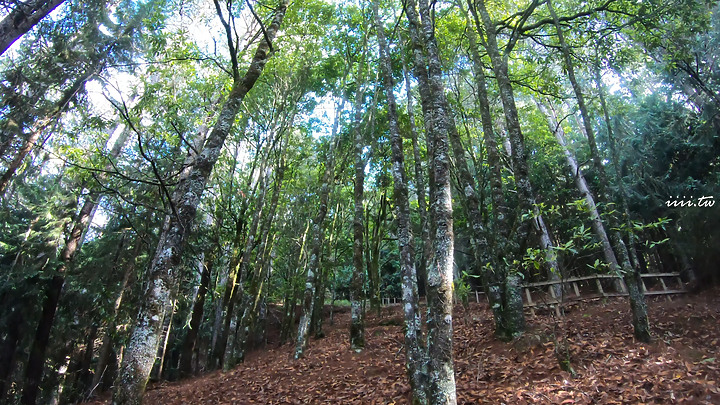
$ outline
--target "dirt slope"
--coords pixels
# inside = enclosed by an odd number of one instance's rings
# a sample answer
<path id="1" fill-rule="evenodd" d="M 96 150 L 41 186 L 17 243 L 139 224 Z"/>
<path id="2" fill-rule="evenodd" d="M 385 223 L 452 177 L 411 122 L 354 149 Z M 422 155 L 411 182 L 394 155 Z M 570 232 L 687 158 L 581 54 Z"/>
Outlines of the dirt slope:
<path id="1" fill-rule="evenodd" d="M 469 310 L 457 305 L 455 320 L 455 364 L 459 403 L 520 404 L 720 404 L 720 359 L 717 354 L 720 335 L 720 291 L 716 289 L 696 296 L 675 298 L 672 303 L 656 297 L 649 302 L 655 340 L 652 344 L 636 344 L 633 339 L 627 302 L 623 299 L 576 304 L 568 309 L 565 317 L 558 322 L 549 312 L 528 318 L 532 329 L 523 339 L 507 343 L 492 339 L 492 321 L 487 305 L 471 305 Z M 147 394 L 145 404 L 376 404 L 408 403 L 409 387 L 405 378 L 400 305 L 383 309 L 381 318 L 369 313 L 366 350 L 360 354 L 349 352 L 347 328 L 349 320 L 347 310 L 337 315 L 335 326 L 326 326 L 327 337 L 312 341 L 305 357 L 297 362 L 291 359 L 292 347 L 271 347 L 252 353 L 244 364 L 228 373 L 216 372 L 191 380 L 153 385 Z M 559 367 L 557 348 L 566 348 L 575 373 L 574 377 Z"/>

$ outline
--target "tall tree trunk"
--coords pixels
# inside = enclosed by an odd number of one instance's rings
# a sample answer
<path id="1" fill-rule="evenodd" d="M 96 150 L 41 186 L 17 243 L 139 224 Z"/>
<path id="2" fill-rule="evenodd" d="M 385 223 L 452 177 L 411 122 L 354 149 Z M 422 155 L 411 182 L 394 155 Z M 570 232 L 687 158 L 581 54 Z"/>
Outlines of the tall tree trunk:
<path id="1" fill-rule="evenodd" d="M 258 249 L 255 262 L 256 264 L 252 280 L 250 291 L 244 302 L 238 327 L 240 328 L 240 338 L 235 347 L 235 355 L 233 361 L 235 363 L 243 361 L 247 350 L 247 340 L 252 329 L 253 320 L 256 315 L 256 311 L 265 278 L 264 270 L 268 268 L 269 255 L 273 242 L 270 238 L 270 232 L 274 219 L 282 187 L 285 170 L 284 162 L 280 162 L 275 173 L 275 183 L 267 214 L 263 225 L 261 228 L 260 245 Z"/>
<path id="2" fill-rule="evenodd" d="M 557 119 L 557 115 L 553 109 L 548 107 L 536 100 L 536 103 L 540 111 L 546 116 L 550 130 L 556 138 L 562 149 L 578 190 L 584 199 L 588 208 L 591 222 L 591 226 L 596 236 L 601 243 L 603 253 L 606 263 L 610 266 L 612 273 L 617 273 L 619 267 L 618 262 L 614 253 L 603 222 L 601 218 L 592 193 L 585 179 L 584 175 L 571 151 L 567 148 L 564 132 Z"/>
<path id="3" fill-rule="evenodd" d="M 311 221 L 308 220 L 301 238 L 296 261 L 293 267 L 290 268 L 290 273 L 287 274 L 286 281 L 292 287 L 286 291 L 284 302 L 284 307 L 285 311 L 280 336 L 280 343 L 281 345 L 285 344 L 289 337 L 295 320 L 296 296 L 293 279 L 297 273 L 297 269 L 301 268 L 305 254 L 305 249 L 308 232 L 310 228 Z"/>
<path id="4" fill-rule="evenodd" d="M 487 11 L 484 0 L 478 0 L 476 9 L 471 2 L 470 7 L 478 30 L 485 32 L 486 36 L 485 45 L 492 64 L 499 90 L 505 118 L 509 142 L 511 146 L 511 161 L 519 197 L 519 202 L 521 213 L 527 213 L 531 212 L 535 197 L 529 178 L 529 173 L 524 138 L 521 128 L 512 85 L 508 73 L 508 66 L 507 55 L 501 54 L 497 41 L 497 34 L 495 26 Z M 520 245 L 519 251 L 523 251 L 529 234 L 529 221 L 521 221 L 514 237 Z"/>
<path id="5" fill-rule="evenodd" d="M 609 190 L 609 183 L 596 142 L 588 110 L 584 100 L 581 87 L 576 78 L 569 48 L 566 42 L 562 28 L 551 1 L 548 0 L 547 5 L 555 26 L 567 73 L 577 100 L 583 122 L 583 128 L 589 144 L 593 164 L 598 176 L 600 188 L 599 194 L 601 201 L 610 201 Z M 631 308 L 633 315 L 633 322 L 636 339 L 647 343 L 650 339 L 649 324 L 644 295 L 641 286 L 641 280 L 638 268 L 631 263 L 627 247 L 617 229 L 612 235 L 615 251 L 620 258 L 620 269 L 629 291 Z"/>
<path id="6" fill-rule="evenodd" d="M 264 173 L 266 168 L 268 153 L 264 153 L 260 159 L 260 164 L 255 158 L 247 183 L 247 188 L 252 190 L 251 195 L 255 195 L 255 210 L 249 231 L 246 235 L 246 213 L 249 208 L 251 199 L 245 198 L 236 219 L 235 229 L 227 278 L 222 300 L 219 306 L 214 332 L 211 357 L 211 368 L 226 368 L 226 351 L 231 333 L 231 322 L 235 314 L 234 309 L 237 299 L 237 294 L 241 283 L 244 279 L 243 268 L 243 261 L 248 250 L 253 248 L 253 240 L 249 240 L 250 235 L 255 235 L 260 218 L 262 203 L 266 192 L 265 183 L 266 177 Z M 255 169 L 260 173 L 255 181 Z M 259 148 L 255 154 L 261 154 Z"/>
<path id="7" fill-rule="evenodd" d="M 29 31 L 41 20 L 66 0 L 32 0 L 26 3 L 17 2 L 15 7 L 0 23 L 0 55 L 4 54 L 7 49 L 16 41 Z"/>
<path id="8" fill-rule="evenodd" d="M 236 290 L 238 270 L 242 256 L 240 248 L 242 244 L 246 225 L 244 215 L 247 204 L 238 216 L 235 225 L 235 233 L 230 251 L 231 258 L 228 264 L 228 273 L 224 285 L 224 292 L 222 298 L 219 302 L 214 327 L 214 334 L 212 344 L 212 350 L 210 362 L 211 368 L 223 367 L 225 350 L 229 333 L 229 326 L 232 312 L 231 301 Z"/>
<path id="9" fill-rule="evenodd" d="M 167 351 L 169 342 L 172 335 L 173 323 L 174 316 L 176 312 L 174 308 L 178 298 L 174 298 L 167 304 L 165 312 L 171 315 L 165 319 L 165 325 L 163 325 L 164 336 L 162 344 L 157 355 L 159 362 L 156 367 L 151 372 L 151 377 L 155 380 L 161 380 L 165 369 L 166 359 L 168 355 Z M 171 297 L 177 297 L 177 290 L 170 293 Z"/>
<path id="10" fill-rule="evenodd" d="M 243 99 L 256 82 L 269 58 L 271 46 L 270 42 L 274 39 L 284 17 L 288 1 L 282 0 L 276 9 L 272 22 L 267 27 L 265 36 L 257 48 L 246 74 L 242 78 L 236 73 L 231 91 L 221 110 L 217 121 L 202 150 L 190 169 L 189 175 L 178 183 L 173 198 L 176 215 L 166 217 L 157 250 L 150 267 L 148 289 L 138 317 L 138 321 L 127 348 L 113 394 L 113 404 L 140 404 L 142 399 L 159 344 L 166 304 L 170 299 L 170 293 L 176 282 L 176 275 L 187 237 L 191 228 L 207 181 L 218 158 L 225 140 L 231 130 Z"/>
<path id="11" fill-rule="evenodd" d="M 124 272 L 113 307 L 113 311 L 110 315 L 110 321 L 106 327 L 106 329 L 102 344 L 99 350 L 98 356 L 98 360 L 90 387 L 86 396 L 88 398 L 92 397 L 94 391 L 100 384 L 108 368 L 109 361 L 113 351 L 113 340 L 115 336 L 118 321 L 117 317 L 124 298 L 125 293 L 132 275 L 135 270 L 135 260 L 141 251 L 142 243 L 136 239 L 135 242 L 135 247 L 130 255 L 131 259 L 125 266 Z M 124 243 L 125 237 L 123 237 L 115 258 L 115 262 L 118 262 Z"/>
<path id="12" fill-rule="evenodd" d="M 320 270 L 320 258 L 322 251 L 324 228 L 324 223 L 328 209 L 328 200 L 334 179 L 336 154 L 339 142 L 338 129 L 341 111 L 344 104 L 344 100 L 337 106 L 335 120 L 333 124 L 332 131 L 325 169 L 320 182 L 318 214 L 313 220 L 311 232 L 313 236 L 308 264 L 305 287 L 303 298 L 302 314 L 299 323 L 294 358 L 298 359 L 302 357 L 307 346 L 311 320 L 315 308 L 316 278 Z"/>
<path id="13" fill-rule="evenodd" d="M 598 94 L 607 130 L 608 140 L 608 144 L 611 154 L 611 163 L 614 170 L 616 190 L 615 198 L 621 202 L 624 215 L 625 224 L 629 230 L 632 229 L 630 217 L 630 212 L 627 197 L 627 191 L 625 186 L 620 168 L 621 163 L 617 148 L 617 140 L 611 122 L 609 111 L 605 97 L 606 89 L 601 77 L 599 57 L 596 54 L 596 60 L 593 67 Z M 636 244 L 634 232 L 628 230 L 628 235 L 629 249 L 632 263 L 634 268 L 642 268 L 636 249 Z M 694 274 L 689 277 L 694 278 Z"/>
<path id="14" fill-rule="evenodd" d="M 205 296 L 208 288 L 213 265 L 214 265 L 212 257 L 208 259 L 206 264 L 202 266 L 202 270 L 200 284 L 193 307 L 190 321 L 188 325 L 188 330 L 182 345 L 179 368 L 180 376 L 184 377 L 192 374 L 192 358 L 196 343 L 200 325 L 202 321 L 204 313 Z"/>
<path id="15" fill-rule="evenodd" d="M 536 230 L 539 235 L 541 249 L 545 252 L 545 264 L 548 280 L 558 282 L 561 280 L 561 271 L 557 259 L 557 252 L 555 251 L 553 241 L 539 209 L 536 204 L 533 209 Z M 553 292 L 556 297 L 561 298 L 563 293 L 562 284 L 558 283 L 551 286 Z"/>
<path id="16" fill-rule="evenodd" d="M 432 222 L 434 228 L 433 247 L 434 256 L 428 269 L 427 286 L 428 316 L 428 401 L 433 404 L 453 404 L 457 403 L 453 358 L 453 332 L 452 319 L 453 287 L 453 260 L 454 242 L 449 155 L 449 133 L 451 123 L 442 81 L 442 70 L 434 34 L 434 25 L 431 20 L 429 6 L 426 0 L 420 0 L 419 12 L 422 17 L 420 21 L 414 0 L 406 2 L 406 13 L 408 17 L 411 37 L 416 58 L 416 75 L 421 85 L 421 100 L 426 111 L 431 115 L 424 118 L 431 121 L 429 132 L 432 146 L 430 199 Z M 422 72 L 425 62 L 421 57 L 423 48 L 427 51 L 427 73 Z"/>
<path id="17" fill-rule="evenodd" d="M 84 351 L 76 350 L 65 377 L 65 381 L 60 384 L 63 386 L 58 388 L 57 403 L 65 404 L 70 403 L 77 403 L 85 391 L 90 383 L 90 370 L 94 349 L 94 344 L 97 336 L 98 326 L 91 326 L 89 331 L 85 331 Z M 80 344 L 76 349 L 80 349 Z"/>
<path id="18" fill-rule="evenodd" d="M 370 219 L 369 207 L 366 216 L 368 219 L 365 223 L 367 239 L 366 247 L 367 269 L 369 281 L 370 297 L 371 308 L 376 310 L 379 317 L 380 314 L 381 298 L 381 283 L 382 283 L 379 266 L 380 248 L 387 212 L 387 200 L 386 191 L 383 189 L 379 202 L 378 210 L 374 218 L 374 227 L 370 233 Z"/>
<path id="19" fill-rule="evenodd" d="M 510 148 L 512 167 L 518 193 L 519 217 L 532 212 L 535 202 L 535 195 L 530 180 L 524 139 L 514 98 L 514 93 L 508 72 L 507 53 L 501 54 L 497 41 L 497 31 L 487 11 L 484 0 L 479 0 L 476 8 L 472 1 L 467 1 L 478 31 L 486 34 L 483 44 L 489 55 L 498 86 L 504 113 Z M 520 315 L 522 302 L 519 278 L 517 271 L 510 270 L 506 277 L 504 290 L 509 296 L 505 298 L 506 306 L 513 309 L 508 315 L 506 333 L 510 336 L 521 334 L 525 329 L 524 317 Z M 519 254 L 525 250 L 530 232 L 530 221 L 520 219 L 514 234 L 510 234 L 507 239 L 508 245 L 512 244 L 512 250 Z"/>
<path id="20" fill-rule="evenodd" d="M 385 36 L 384 29 L 378 9 L 378 0 L 374 0 L 372 6 L 376 31 L 379 45 L 381 76 L 386 95 L 388 106 L 387 117 L 391 143 L 392 169 L 394 184 L 393 190 L 397 223 L 397 231 L 402 279 L 402 292 L 404 308 L 405 334 L 406 368 L 410 381 L 414 403 L 427 403 L 427 375 L 421 324 L 421 316 L 418 305 L 417 277 L 415 263 L 412 228 L 405 170 L 403 143 L 398 124 L 397 107 L 393 89 L 392 65 Z"/>
<path id="21" fill-rule="evenodd" d="M 375 310 L 378 317 L 381 315 L 381 286 L 382 282 L 379 265 L 380 246 L 382 239 L 380 235 L 384 234 L 384 226 L 387 215 L 387 192 L 383 186 L 377 212 L 374 218 L 375 225 L 371 232 L 370 227 L 372 215 L 370 213 L 370 208 L 368 204 L 365 214 L 365 254 L 369 288 L 369 299 L 371 309 Z M 374 153 L 378 150 L 376 131 L 377 108 L 379 96 L 380 86 L 375 86 L 372 105 L 369 110 L 370 114 L 370 118 L 368 128 L 368 132 L 371 143 L 366 161 L 372 161 Z M 385 177 L 385 169 L 383 166 L 382 172 L 378 177 Z"/>
<path id="22" fill-rule="evenodd" d="M 242 311 L 246 307 L 248 298 L 245 289 L 245 282 L 248 276 L 248 269 L 251 256 L 253 251 L 257 244 L 257 235 L 263 213 L 267 209 L 264 207 L 267 190 L 266 183 L 268 181 L 269 173 L 263 173 L 259 182 L 259 194 L 255 202 L 255 210 L 251 224 L 246 237 L 242 256 L 240 259 L 236 277 L 236 281 L 232 289 L 232 294 L 228 303 L 222 338 L 220 342 L 220 348 L 224 353 L 221 359 L 223 369 L 227 370 L 235 365 L 235 359 L 233 355 L 236 340 L 232 338 L 237 336 L 240 326 L 240 322 L 242 318 Z M 236 319 L 234 326 L 231 324 L 232 319 Z M 239 307 L 239 313 L 236 312 L 236 307 Z"/>
<path id="23" fill-rule="evenodd" d="M 415 120 L 415 113 L 410 81 L 410 76 L 408 72 L 406 59 L 403 57 L 403 71 L 407 100 L 407 107 L 411 140 L 412 142 L 415 180 L 415 184 L 418 202 L 418 212 L 420 219 L 421 240 L 422 245 L 420 251 L 417 270 L 418 276 L 418 289 L 420 294 L 424 294 L 427 271 L 427 262 L 431 256 L 432 246 L 429 227 L 425 177 L 428 173 L 423 169 L 418 137 L 418 132 Z"/>
<path id="24" fill-rule="evenodd" d="M 504 307 L 504 297 L 502 286 L 507 274 L 507 269 L 502 257 L 508 249 L 507 239 L 509 232 L 507 220 L 507 214 L 508 210 L 503 191 L 502 176 L 500 156 L 494 131 L 483 63 L 477 47 L 477 36 L 463 3 L 459 0 L 457 5 L 465 15 L 467 32 L 471 55 L 473 62 L 473 71 L 476 85 L 478 105 L 480 112 L 488 164 L 490 168 L 490 180 L 492 199 L 492 212 L 494 219 L 494 231 L 490 240 L 495 253 L 490 257 L 492 268 L 483 269 L 482 274 L 486 292 L 495 322 L 495 332 L 497 336 L 504 337 L 505 333 Z"/>
<path id="25" fill-rule="evenodd" d="M 358 63 L 359 64 L 356 82 L 361 83 L 358 87 L 355 97 L 353 125 L 355 162 L 354 163 L 355 176 L 353 193 L 354 203 L 353 230 L 353 270 L 350 287 L 351 314 L 350 337 L 350 349 L 359 352 L 365 347 L 365 336 L 364 313 L 362 303 L 364 299 L 364 276 L 365 272 L 363 251 L 364 243 L 364 187 L 366 162 L 363 158 L 363 152 L 365 144 L 363 134 L 360 127 L 362 119 L 362 106 L 364 102 L 366 57 L 367 35 L 363 37 L 363 56 Z"/>
<path id="26" fill-rule="evenodd" d="M 569 47 L 566 42 L 562 27 L 556 13 L 551 0 L 548 0 L 546 4 L 554 23 L 560 46 L 567 75 L 571 83 L 580 111 L 582 117 L 583 125 L 588 141 L 594 168 L 599 179 L 601 189 L 598 195 L 601 200 L 607 200 L 607 189 L 608 181 L 596 141 L 590 117 L 582 90 L 576 78 L 574 65 L 572 61 Z"/>
<path id="27" fill-rule="evenodd" d="M 31 347 L 25 372 L 23 392 L 21 402 L 25 404 L 34 404 L 37 400 L 37 394 L 42 376 L 47 348 L 51 332 L 65 280 L 66 273 L 80 247 L 81 240 L 91 221 L 101 195 L 96 189 L 88 195 L 81 209 L 74 219 L 72 228 L 66 240 L 60 255 L 61 264 L 56 268 L 55 273 L 46 290 L 41 317 Z M 112 159 L 116 159 L 129 139 L 129 131 L 123 131 L 111 149 L 110 153 Z M 99 179 L 104 181 L 104 175 Z"/>

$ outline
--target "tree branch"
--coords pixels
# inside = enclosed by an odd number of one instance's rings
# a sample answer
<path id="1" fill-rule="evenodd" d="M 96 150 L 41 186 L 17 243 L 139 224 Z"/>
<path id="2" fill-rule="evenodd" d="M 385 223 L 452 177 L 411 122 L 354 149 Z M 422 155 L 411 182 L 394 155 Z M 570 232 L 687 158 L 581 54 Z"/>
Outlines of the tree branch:
<path id="1" fill-rule="evenodd" d="M 261 19 L 256 13 L 251 4 L 249 0 L 245 0 L 252 14 L 255 18 L 256 20 L 259 24 L 265 40 L 268 45 L 270 53 L 274 52 L 274 48 L 263 23 Z"/>
<path id="2" fill-rule="evenodd" d="M 229 20 L 226 20 L 224 16 L 218 0 L 213 0 L 217 14 L 225 31 L 227 43 L 229 48 L 232 66 L 232 70 L 233 80 L 236 81 L 240 78 L 238 61 L 237 56 L 237 51 L 233 37 L 233 30 L 229 21 L 233 20 L 231 5 L 232 7 L 232 1 L 228 0 L 226 7 L 228 11 L 228 16 Z"/>
<path id="3" fill-rule="evenodd" d="M 609 10 L 608 6 L 616 0 L 607 0 L 604 4 L 598 7 L 576 13 L 576 14 L 569 16 L 560 17 L 557 19 L 561 22 L 565 22 L 572 21 L 578 18 L 582 17 L 589 16 L 597 12 Z M 520 33 L 524 34 L 529 31 L 536 29 L 548 24 L 554 24 L 554 20 L 551 18 L 546 18 L 520 29 Z"/>

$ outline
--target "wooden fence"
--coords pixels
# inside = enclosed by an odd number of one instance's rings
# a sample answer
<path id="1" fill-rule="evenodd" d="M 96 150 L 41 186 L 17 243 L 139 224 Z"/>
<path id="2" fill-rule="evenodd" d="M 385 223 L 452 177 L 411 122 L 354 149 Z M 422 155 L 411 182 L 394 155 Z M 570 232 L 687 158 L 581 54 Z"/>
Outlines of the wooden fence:
<path id="1" fill-rule="evenodd" d="M 626 286 L 622 277 L 616 275 L 598 274 L 589 276 L 567 278 L 562 280 L 547 281 L 523 284 L 524 296 L 524 307 L 529 309 L 534 316 L 536 308 L 553 308 L 560 315 L 560 306 L 573 302 L 608 297 L 620 297 L 628 295 Z M 659 295 L 665 295 L 669 301 L 671 295 L 686 293 L 684 286 L 679 273 L 649 273 L 641 275 L 643 293 L 648 296 Z M 602 280 L 612 280 L 612 284 L 619 287 L 619 291 L 606 292 L 603 286 Z M 382 297 L 382 305 L 398 304 L 402 302 L 401 298 Z M 646 286 L 646 280 L 650 281 L 654 279 L 661 288 L 649 290 Z M 480 303 L 482 291 L 471 291 L 470 294 L 474 296 L 476 302 Z M 566 292 L 561 297 L 557 297 L 555 285 L 563 285 L 562 291 Z M 670 279 L 675 285 L 672 289 L 667 286 Z M 543 291 L 547 287 L 547 292 Z"/>

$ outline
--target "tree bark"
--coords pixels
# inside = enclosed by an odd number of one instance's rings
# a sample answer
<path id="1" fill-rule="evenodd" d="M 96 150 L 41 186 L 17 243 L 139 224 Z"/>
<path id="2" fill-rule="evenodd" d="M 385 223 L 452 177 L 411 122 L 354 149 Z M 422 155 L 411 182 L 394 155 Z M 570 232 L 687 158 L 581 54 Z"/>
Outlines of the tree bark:
<path id="1" fill-rule="evenodd" d="M 280 337 L 280 344 L 283 345 L 290 336 L 292 327 L 294 326 L 296 302 L 296 292 L 292 280 L 295 276 L 299 268 L 303 267 L 302 264 L 305 253 L 305 249 L 307 237 L 310 227 L 312 221 L 308 220 L 301 238 L 296 262 L 291 273 L 287 274 L 286 281 L 292 285 L 293 287 L 288 290 L 285 295 L 284 304 L 285 312 Z"/>
<path id="2" fill-rule="evenodd" d="M 583 173 L 574 157 L 568 148 L 565 139 L 564 131 L 558 122 L 557 115 L 553 109 L 548 107 L 536 100 L 536 103 L 540 111 L 546 116 L 550 130 L 556 138 L 562 149 L 578 190 L 585 201 L 590 215 L 591 226 L 596 236 L 601 243 L 603 254 L 606 262 L 610 267 L 612 273 L 616 274 L 619 268 L 618 262 L 614 253 L 603 222 L 601 218 L 592 193 L 586 181 Z"/>
<path id="3" fill-rule="evenodd" d="M 366 162 L 363 157 L 363 152 L 365 144 L 363 134 L 360 127 L 362 118 L 362 106 L 364 102 L 365 83 L 365 69 L 367 62 L 365 57 L 366 51 L 367 36 L 363 36 L 363 56 L 359 62 L 357 78 L 358 88 L 355 97 L 353 123 L 352 128 L 354 134 L 355 174 L 353 194 L 354 204 L 353 229 L 353 270 L 350 288 L 351 314 L 350 337 L 350 349 L 360 353 L 365 345 L 365 336 L 364 313 L 362 303 L 364 299 L 364 279 L 365 269 L 363 252 L 364 242 L 364 187 Z"/>
<path id="4" fill-rule="evenodd" d="M 270 232 L 274 219 L 282 187 L 285 169 L 284 163 L 280 162 L 275 174 L 275 182 L 272 196 L 270 200 L 268 212 L 260 232 L 260 245 L 257 252 L 255 261 L 256 265 L 251 284 L 250 291 L 246 299 L 243 300 L 242 314 L 239 321 L 240 335 L 239 342 L 236 343 L 235 352 L 233 363 L 244 361 L 249 335 L 252 328 L 264 282 L 266 276 L 265 272 L 268 267 L 268 263 L 270 259 L 269 255 L 273 241 L 270 240 Z M 251 259 L 248 256 L 247 261 Z"/>
<path id="5" fill-rule="evenodd" d="M 370 297 L 371 308 L 375 309 L 379 317 L 381 305 L 381 280 L 379 264 L 380 246 L 384 229 L 384 225 L 387 215 L 387 200 L 386 191 L 383 189 L 379 202 L 378 210 L 374 218 L 374 227 L 370 233 L 370 219 L 366 220 L 365 225 L 367 240 L 366 247 L 367 269 L 369 281 Z M 366 216 L 368 218 L 372 217 L 369 212 L 369 207 Z"/>
<path id="6" fill-rule="evenodd" d="M 406 2 L 406 9 L 416 61 L 416 75 L 421 85 L 421 101 L 429 115 L 425 117 L 426 122 L 430 120 L 431 157 L 431 211 L 434 234 L 433 239 L 433 257 L 428 269 L 427 286 L 428 316 L 428 401 L 433 404 L 454 404 L 457 402 L 452 352 L 453 344 L 452 308 L 453 296 L 453 258 L 454 244 L 451 189 L 449 155 L 449 133 L 451 123 L 443 86 L 441 65 L 434 34 L 434 27 L 430 17 L 429 5 L 426 0 L 420 0 L 419 10 L 421 21 L 414 0 Z M 427 71 L 423 72 L 426 63 L 422 55 L 423 48 L 427 53 Z"/>
<path id="7" fill-rule="evenodd" d="M 239 262 L 234 284 L 232 288 L 232 292 L 228 304 L 222 338 L 220 341 L 220 348 L 224 353 L 221 358 L 221 362 L 223 370 L 227 370 L 236 364 L 233 355 L 235 345 L 235 341 L 233 337 L 237 336 L 242 318 L 242 311 L 246 307 L 248 298 L 245 289 L 245 282 L 248 276 L 248 267 L 253 250 L 256 246 L 257 235 L 264 210 L 265 199 L 267 191 L 266 183 L 270 173 L 263 173 L 259 184 L 260 191 L 255 203 L 255 210 L 252 221 L 245 240 L 245 244 L 242 255 Z M 240 314 L 236 314 L 236 307 L 239 307 Z M 236 321 L 233 328 L 232 320 L 234 317 Z"/>
<path id="8" fill-rule="evenodd" d="M 468 40 L 473 64 L 473 71 L 476 85 L 478 105 L 480 112 L 488 164 L 490 168 L 490 180 L 492 199 L 492 212 L 494 219 L 494 231 L 490 239 L 495 253 L 491 258 L 491 268 L 483 269 L 482 273 L 484 286 L 495 321 L 495 334 L 501 338 L 505 336 L 504 303 L 504 294 L 501 288 L 508 272 L 502 257 L 508 249 L 507 239 L 509 232 L 507 221 L 507 205 L 504 198 L 500 156 L 494 132 L 483 62 L 477 48 L 477 36 L 461 0 L 457 4 L 465 15 Z"/>
<path id="9" fill-rule="evenodd" d="M 403 71 L 407 100 L 407 105 L 410 133 L 413 149 L 415 184 L 418 202 L 418 214 L 420 218 L 421 242 L 420 256 L 417 261 L 418 285 L 419 294 L 424 294 L 427 271 L 427 262 L 431 256 L 432 244 L 429 235 L 429 226 L 425 178 L 428 173 L 423 169 L 418 137 L 418 132 L 415 120 L 415 113 L 414 109 L 413 96 L 411 91 L 410 78 L 407 67 L 407 61 L 403 57 Z"/>
<path id="10" fill-rule="evenodd" d="M 265 38 L 261 41 L 243 78 L 236 76 L 230 93 L 220 112 L 218 119 L 202 150 L 190 169 L 189 175 L 180 181 L 175 191 L 173 201 L 178 215 L 166 217 L 157 250 L 150 267 L 148 289 L 138 317 L 138 321 L 127 348 L 113 394 L 113 404 L 140 404 L 142 399 L 159 344 L 166 304 L 170 299 L 170 293 L 176 282 L 176 275 L 187 237 L 191 228 L 207 181 L 218 158 L 225 140 L 231 130 L 243 99 L 250 89 L 254 86 L 270 56 L 270 42 L 274 39 L 284 17 L 288 1 L 282 0 L 276 9 L 271 23 L 267 26 Z"/>
<path id="11" fill-rule="evenodd" d="M 15 3 L 16 7 L 0 22 L 0 55 L 4 54 L 11 45 L 29 31 L 41 20 L 66 0 L 32 0 L 26 3 L 19 2 Z"/>
<path id="12" fill-rule="evenodd" d="M 308 264 L 305 287 L 303 298 L 302 314 L 299 323 L 294 358 L 298 359 L 302 357 L 307 347 L 311 320 L 315 307 L 316 277 L 320 270 L 320 260 L 324 236 L 324 223 L 328 209 L 328 200 L 334 179 L 336 154 L 339 142 L 338 130 L 340 113 L 343 105 L 339 105 L 336 109 L 336 116 L 333 125 L 329 148 L 324 171 L 320 183 L 318 212 L 313 221 L 311 232 L 313 236 Z"/>
<path id="13" fill-rule="evenodd" d="M 379 47 L 381 76 L 386 95 L 388 106 L 387 117 L 391 143 L 392 174 L 394 182 L 393 190 L 397 223 L 397 232 L 402 280 L 402 292 L 404 309 L 405 331 L 406 369 L 410 380 L 414 403 L 427 403 L 426 385 L 427 379 L 421 321 L 421 315 L 419 310 L 417 284 L 412 230 L 410 216 L 410 210 L 404 160 L 403 143 L 398 124 L 397 106 L 393 90 L 394 86 L 392 74 L 392 67 L 383 25 L 378 10 L 378 0 L 372 2 L 375 26 Z"/>
<path id="14" fill-rule="evenodd" d="M 225 349 L 229 333 L 229 328 L 232 308 L 230 303 L 236 290 L 236 286 L 239 266 L 242 257 L 240 250 L 243 240 L 245 225 L 244 213 L 248 206 L 244 206 L 237 218 L 235 225 L 235 234 L 233 240 L 232 248 L 229 252 L 231 256 L 228 266 L 228 272 L 227 277 L 224 283 L 224 291 L 222 299 L 218 304 L 213 340 L 211 345 L 212 349 L 210 363 L 211 368 L 222 367 L 224 362 Z"/>
<path id="15" fill-rule="evenodd" d="M 514 98 L 514 93 L 508 72 L 508 65 L 507 54 L 501 53 L 497 41 L 497 33 L 496 28 L 488 13 L 484 0 L 479 0 L 475 8 L 472 2 L 468 1 L 477 29 L 486 34 L 484 45 L 489 55 L 498 86 L 504 113 L 510 148 L 512 166 L 518 197 L 520 215 L 532 213 L 535 202 L 535 195 L 530 180 L 524 138 L 521 128 L 516 104 Z M 513 250 L 519 254 L 525 250 L 530 232 L 530 221 L 520 219 L 514 233 L 509 235 L 507 241 L 512 242 Z M 518 299 L 521 294 L 518 283 L 514 280 L 515 276 L 508 272 L 504 290 L 511 295 L 504 300 L 509 307 L 515 307 L 514 312 L 519 312 Z M 506 334 L 510 337 L 523 333 L 525 329 L 524 317 L 516 313 L 510 316 L 506 325 Z"/>
<path id="16" fill-rule="evenodd" d="M 529 173 L 524 138 L 521 128 L 517 108 L 514 97 L 514 93 L 508 72 L 507 55 L 501 54 L 497 41 L 497 33 L 495 27 L 487 11 L 484 0 L 479 0 L 477 4 L 477 9 L 470 3 L 470 9 L 474 17 L 477 28 L 486 33 L 486 49 L 489 55 L 498 86 L 506 123 L 508 139 L 511 146 L 511 161 L 519 197 L 520 208 L 522 213 L 527 213 L 531 212 L 535 197 L 529 178 Z M 520 245 L 520 251 L 524 250 L 529 232 L 529 221 L 522 221 L 516 232 L 515 238 Z"/>
<path id="17" fill-rule="evenodd" d="M 576 78 L 569 48 L 565 40 L 563 31 L 551 1 L 548 0 L 547 5 L 555 26 L 567 73 L 577 100 L 583 122 L 584 131 L 587 138 L 594 166 L 599 180 L 600 196 L 601 201 L 610 201 L 609 190 L 609 183 L 596 142 L 589 114 L 581 88 Z M 647 343 L 650 339 L 649 324 L 644 295 L 641 288 L 641 281 L 638 268 L 632 265 L 627 247 L 617 229 L 612 236 L 615 253 L 621 258 L 618 264 L 629 291 L 631 308 L 636 339 Z"/>
<path id="18" fill-rule="evenodd" d="M 209 285 L 210 275 L 214 264 L 212 258 L 208 260 L 206 265 L 203 265 L 200 284 L 196 298 L 193 306 L 191 318 L 188 326 L 188 330 L 182 345 L 179 368 L 180 376 L 184 377 L 192 374 L 192 358 L 197 340 L 197 336 L 204 312 L 205 296 Z"/>

